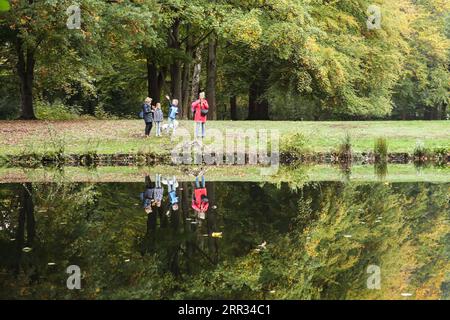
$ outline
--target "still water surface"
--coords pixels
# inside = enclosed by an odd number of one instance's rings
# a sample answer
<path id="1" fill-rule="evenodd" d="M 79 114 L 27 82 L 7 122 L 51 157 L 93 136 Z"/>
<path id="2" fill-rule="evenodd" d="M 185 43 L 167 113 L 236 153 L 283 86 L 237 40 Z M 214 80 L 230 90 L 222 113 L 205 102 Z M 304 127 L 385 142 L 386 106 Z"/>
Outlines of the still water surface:
<path id="1" fill-rule="evenodd" d="M 0 184 L 0 298 L 27 299 L 335 299 L 448 299 L 450 282 L 449 183 L 394 183 L 310 182 L 299 188 L 292 188 L 287 184 L 236 182 L 209 182 L 206 176 L 206 196 L 209 204 L 204 215 L 193 209 L 194 182 L 177 182 L 174 186 L 178 200 L 178 211 L 170 202 L 167 184 L 162 183 L 163 195 L 160 207 L 154 201 L 150 215 L 145 212 L 145 199 L 154 197 L 155 182 L 90 184 L 84 183 L 48 183 Z M 81 273 L 81 289 L 68 290 L 67 280 L 71 275 L 65 272 L 70 265 L 79 266 Z"/>

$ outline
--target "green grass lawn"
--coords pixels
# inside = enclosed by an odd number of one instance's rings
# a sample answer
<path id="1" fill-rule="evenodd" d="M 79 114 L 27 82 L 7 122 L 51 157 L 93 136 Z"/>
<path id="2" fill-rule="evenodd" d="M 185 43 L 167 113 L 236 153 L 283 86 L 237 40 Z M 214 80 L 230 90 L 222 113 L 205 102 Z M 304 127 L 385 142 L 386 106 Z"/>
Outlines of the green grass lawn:
<path id="1" fill-rule="evenodd" d="M 38 153 L 58 149 L 61 145 L 66 153 L 71 154 L 91 152 L 102 154 L 129 153 L 150 153 L 163 154 L 169 152 L 175 144 L 166 136 L 159 138 L 152 136 L 149 140 L 143 137 L 144 124 L 142 120 L 82 120 L 78 121 L 61 121 L 57 122 L 35 121 L 30 122 L 20 121 L 0 121 L 0 155 L 27 153 Z M 384 137 L 388 140 L 389 152 L 412 152 L 417 142 L 422 141 L 427 148 L 444 147 L 450 150 L 450 121 L 401 121 L 329 122 L 259 121 L 211 121 L 207 123 L 207 129 L 217 129 L 223 132 L 227 129 L 259 129 L 278 130 L 282 137 L 297 133 L 301 133 L 305 136 L 310 152 L 317 152 L 335 151 L 347 132 L 352 138 L 352 147 L 354 152 L 367 152 L 373 150 L 374 140 L 380 137 Z M 193 121 L 180 121 L 180 128 L 184 128 L 193 133 Z"/>

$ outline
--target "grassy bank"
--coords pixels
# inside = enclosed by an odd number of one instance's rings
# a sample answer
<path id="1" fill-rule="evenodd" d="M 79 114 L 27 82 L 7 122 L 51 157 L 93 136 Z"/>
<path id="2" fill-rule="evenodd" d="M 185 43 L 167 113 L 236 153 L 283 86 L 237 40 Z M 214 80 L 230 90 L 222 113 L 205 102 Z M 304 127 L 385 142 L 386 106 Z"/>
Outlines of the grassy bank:
<path id="1" fill-rule="evenodd" d="M 26 122 L 22 121 L 0 121 L 0 156 L 8 155 L 54 153 L 62 152 L 68 154 L 86 154 L 90 153 L 105 154 L 127 153 L 134 154 L 138 153 L 167 154 L 173 148 L 174 144 L 167 136 L 157 138 L 153 136 L 149 139 L 143 139 L 143 120 L 82 120 L 76 121 L 47 122 L 41 121 Z M 369 152 L 373 151 L 375 139 L 382 137 L 387 140 L 389 152 L 396 153 L 404 152 L 412 154 L 418 143 L 431 150 L 438 148 L 450 149 L 450 121 L 380 121 L 358 122 L 318 122 L 266 121 L 212 121 L 207 124 L 207 129 L 217 129 L 224 133 L 226 129 L 259 129 L 278 130 L 283 140 L 298 133 L 304 140 L 302 147 L 311 152 L 336 152 L 347 133 L 351 140 L 352 152 Z M 193 121 L 180 121 L 180 127 L 193 132 Z"/>
<path id="2" fill-rule="evenodd" d="M 222 166 L 209 168 L 206 175 L 208 181 L 247 182 L 264 182 L 275 183 L 286 182 L 300 185 L 305 182 L 320 181 L 391 182 L 419 182 L 450 183 L 450 167 L 416 167 L 412 165 L 388 165 L 385 173 L 382 177 L 376 173 L 373 165 L 354 165 L 349 171 L 345 172 L 338 166 L 326 165 L 314 165 L 312 166 L 302 166 L 295 169 L 287 167 L 281 167 L 279 171 L 270 176 L 261 175 L 260 168 L 252 166 Z M 72 167 L 67 167 L 62 170 L 47 168 L 32 169 L 18 168 L 0 168 L 0 183 L 41 182 L 143 182 L 146 175 L 162 174 L 164 176 L 177 176 L 178 181 L 193 181 L 192 173 L 196 173 L 197 168 L 182 166 L 178 167 L 168 166 L 156 166 L 154 167 L 100 167 L 96 168 Z"/>

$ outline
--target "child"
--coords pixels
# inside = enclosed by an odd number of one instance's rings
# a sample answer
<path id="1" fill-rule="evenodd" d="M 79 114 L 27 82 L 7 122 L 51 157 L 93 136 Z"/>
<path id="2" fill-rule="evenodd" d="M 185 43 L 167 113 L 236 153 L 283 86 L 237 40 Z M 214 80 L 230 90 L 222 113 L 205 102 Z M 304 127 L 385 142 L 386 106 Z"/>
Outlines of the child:
<path id="1" fill-rule="evenodd" d="M 196 176 L 195 181 L 195 185 L 192 202 L 192 207 L 197 213 L 199 218 L 201 219 L 205 219 L 205 214 L 209 207 L 209 200 L 207 196 L 207 191 L 205 183 L 205 178 L 203 174 L 202 176 L 202 184 L 200 187 L 199 178 L 198 176 Z"/>
<path id="2" fill-rule="evenodd" d="M 156 125 L 156 136 L 159 137 L 161 136 L 161 124 L 163 121 L 163 117 L 164 117 L 163 113 L 161 109 L 161 103 L 157 103 L 155 108 L 154 111 L 154 121 Z"/>
<path id="3" fill-rule="evenodd" d="M 155 202 L 156 205 L 159 209 L 161 206 L 162 200 L 163 198 L 164 190 L 161 185 L 161 176 L 160 174 L 156 174 L 156 179 L 155 186 L 154 190 L 153 195 Z"/>
<path id="4" fill-rule="evenodd" d="M 174 176 L 172 180 L 168 180 L 167 183 L 168 184 L 169 200 L 171 206 L 174 211 L 177 211 L 179 208 L 179 204 L 178 206 L 179 201 L 178 197 L 176 193 L 177 185 L 178 187 L 178 182 L 176 181 L 176 177 Z"/>
<path id="5" fill-rule="evenodd" d="M 169 106 L 168 127 L 168 133 L 171 127 L 174 135 L 176 130 L 175 123 L 176 117 L 179 112 L 178 111 L 178 106 L 179 102 L 177 99 L 173 99 L 172 102 L 170 102 L 171 100 L 169 96 L 166 96 L 166 98 L 169 102 Z"/>
<path id="6" fill-rule="evenodd" d="M 152 127 L 153 117 L 153 109 L 151 105 L 152 99 L 148 97 L 147 97 L 144 102 L 144 106 L 143 104 L 142 109 L 143 118 L 145 122 L 146 126 L 145 127 L 145 136 L 149 138 Z"/>

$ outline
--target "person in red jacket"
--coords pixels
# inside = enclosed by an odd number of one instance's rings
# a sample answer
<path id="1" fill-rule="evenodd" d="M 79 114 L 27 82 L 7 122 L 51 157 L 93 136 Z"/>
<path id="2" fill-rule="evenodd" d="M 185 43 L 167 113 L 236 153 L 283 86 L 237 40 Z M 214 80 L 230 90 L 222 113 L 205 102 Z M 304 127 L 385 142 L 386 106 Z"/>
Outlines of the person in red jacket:
<path id="1" fill-rule="evenodd" d="M 208 102 L 205 98 L 205 94 L 206 93 L 202 92 L 199 95 L 199 99 L 192 103 L 192 111 L 194 114 L 194 120 L 196 124 L 195 133 L 195 137 L 198 138 L 199 136 L 203 139 L 206 135 L 206 127 L 205 127 L 207 119 L 207 115 L 209 108 Z M 199 134 L 200 129 L 201 133 Z"/>
<path id="2" fill-rule="evenodd" d="M 198 175 L 195 180 L 195 185 L 192 202 L 192 208 L 197 212 L 198 216 L 201 220 L 205 218 L 205 214 L 207 211 L 209 207 L 209 200 L 207 196 L 207 191 L 205 183 L 205 178 L 202 174 L 202 184 L 200 185 L 199 179 Z"/>

